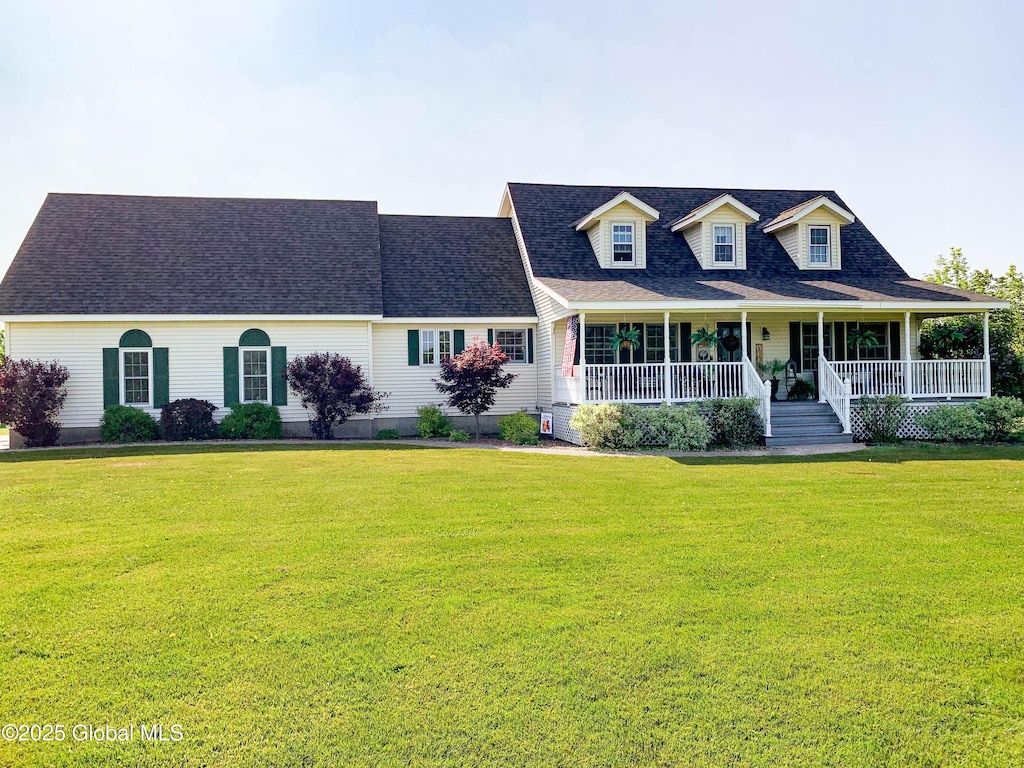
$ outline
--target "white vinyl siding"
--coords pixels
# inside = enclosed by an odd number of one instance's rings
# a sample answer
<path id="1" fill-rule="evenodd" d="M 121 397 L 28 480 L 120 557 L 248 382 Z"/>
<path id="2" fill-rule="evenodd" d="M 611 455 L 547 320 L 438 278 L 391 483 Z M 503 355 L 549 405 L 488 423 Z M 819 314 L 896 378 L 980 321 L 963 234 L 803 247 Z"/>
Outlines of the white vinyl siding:
<path id="1" fill-rule="evenodd" d="M 444 398 L 433 383 L 439 376 L 438 366 L 408 365 L 408 330 L 418 326 L 388 323 L 373 325 L 373 366 L 375 387 L 390 394 L 384 402 L 388 409 L 380 414 L 380 418 L 415 417 L 418 406 L 442 403 Z M 506 371 L 518 375 L 509 389 L 497 391 L 495 406 L 489 413 L 493 415 L 503 415 L 523 409 L 534 413 L 537 402 L 537 366 L 528 364 L 506 366 Z M 488 326 L 483 324 L 461 324 L 454 327 L 464 330 L 465 345 L 469 345 L 475 340 L 487 340 Z"/>
<path id="2" fill-rule="evenodd" d="M 191 397 L 208 400 L 218 407 L 215 416 L 218 420 L 229 412 L 223 408 L 224 392 L 223 347 L 236 347 L 242 333 L 258 324 L 251 321 L 234 321 L 198 321 L 43 323 L 17 323 L 9 325 L 9 338 L 16 338 L 18 356 L 36 359 L 55 360 L 69 369 L 68 395 L 59 417 L 65 428 L 97 427 L 103 411 L 103 348 L 117 347 L 121 334 L 137 327 L 150 335 L 154 347 L 168 347 L 170 400 Z M 314 352 L 336 352 L 348 357 L 367 374 L 369 365 L 367 323 L 336 321 L 262 321 L 257 326 L 269 335 L 275 345 L 286 346 L 288 359 Z M 294 393 L 289 393 L 287 406 L 279 406 L 285 422 L 304 422 L 309 416 Z M 158 417 L 160 411 L 144 406 L 151 415 Z M 150 355 L 150 379 L 152 388 L 152 359 Z M 388 391 L 388 387 L 377 384 L 378 388 Z M 403 351 L 401 363 L 407 362 Z"/>

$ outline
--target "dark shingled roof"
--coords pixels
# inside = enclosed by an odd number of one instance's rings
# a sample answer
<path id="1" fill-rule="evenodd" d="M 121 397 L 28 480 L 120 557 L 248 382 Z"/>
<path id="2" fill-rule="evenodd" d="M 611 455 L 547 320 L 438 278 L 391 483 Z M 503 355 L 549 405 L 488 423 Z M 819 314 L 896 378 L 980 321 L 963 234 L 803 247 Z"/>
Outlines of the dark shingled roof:
<path id="1" fill-rule="evenodd" d="M 154 197 L 65 194 L 49 194 L 0 286 L 0 310 L 5 314 L 377 314 L 382 314 L 381 271 L 376 202 Z"/>
<path id="2" fill-rule="evenodd" d="M 380 215 L 379 220 L 380 240 L 383 263 L 384 315 L 396 317 L 469 317 L 476 316 L 533 317 L 536 313 L 510 219 L 499 218 Z"/>
<path id="3" fill-rule="evenodd" d="M 772 300 L 843 301 L 982 301 L 991 304 L 995 299 L 980 294 L 943 287 L 910 278 L 859 219 L 842 228 L 842 270 L 799 270 L 773 234 L 765 234 L 761 229 L 780 214 L 822 195 L 850 211 L 834 191 L 816 191 L 574 186 L 510 183 L 508 187 L 536 278 L 568 300 L 577 302 L 687 300 L 700 301 Z M 743 270 L 703 270 L 681 233 L 671 233 L 669 224 L 726 192 L 761 214 L 760 222 L 747 227 L 747 268 Z M 659 211 L 661 219 L 648 225 L 646 270 L 606 270 L 599 267 L 586 232 L 576 232 L 571 225 L 625 190 Z"/>

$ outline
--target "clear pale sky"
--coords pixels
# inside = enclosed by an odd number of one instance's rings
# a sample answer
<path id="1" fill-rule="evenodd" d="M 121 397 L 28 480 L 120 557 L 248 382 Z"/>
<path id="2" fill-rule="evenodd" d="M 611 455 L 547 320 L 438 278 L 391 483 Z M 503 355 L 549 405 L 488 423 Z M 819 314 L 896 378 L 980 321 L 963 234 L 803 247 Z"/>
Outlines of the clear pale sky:
<path id="1" fill-rule="evenodd" d="M 385 213 L 495 215 L 505 181 L 631 185 L 835 189 L 912 275 L 923 274 L 941 252 L 960 245 L 973 265 L 1001 271 L 1011 262 L 1024 266 L 1019 220 L 1024 204 L 1024 12 L 1020 3 L 968 2 L 516 2 L 287 2 L 222 0 L 124 3 L 0 1 L 0 272 L 9 264 L 47 191 L 174 195 L 375 199 Z"/>

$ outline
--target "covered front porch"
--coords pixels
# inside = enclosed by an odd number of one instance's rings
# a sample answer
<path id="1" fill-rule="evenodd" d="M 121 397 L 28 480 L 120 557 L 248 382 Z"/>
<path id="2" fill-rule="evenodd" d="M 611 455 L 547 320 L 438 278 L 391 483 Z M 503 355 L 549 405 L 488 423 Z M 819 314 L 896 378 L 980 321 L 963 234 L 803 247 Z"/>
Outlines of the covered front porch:
<path id="1" fill-rule="evenodd" d="M 583 312 L 564 321 L 563 334 L 554 333 L 556 357 L 564 362 L 553 370 L 553 402 L 568 404 L 618 402 L 642 404 L 683 403 L 713 398 L 751 397 L 759 400 L 768 436 L 771 432 L 771 400 L 812 397 L 831 406 L 848 433 L 850 429 L 850 404 L 863 396 L 896 394 L 914 400 L 988 397 L 991 393 L 987 312 L 983 359 L 951 360 L 921 360 L 917 352 L 921 319 L 935 314 L 838 310 L 811 312 L 679 312 L 608 314 Z M 637 343 L 619 343 L 628 330 Z M 556 348 L 560 334 L 567 346 Z"/>

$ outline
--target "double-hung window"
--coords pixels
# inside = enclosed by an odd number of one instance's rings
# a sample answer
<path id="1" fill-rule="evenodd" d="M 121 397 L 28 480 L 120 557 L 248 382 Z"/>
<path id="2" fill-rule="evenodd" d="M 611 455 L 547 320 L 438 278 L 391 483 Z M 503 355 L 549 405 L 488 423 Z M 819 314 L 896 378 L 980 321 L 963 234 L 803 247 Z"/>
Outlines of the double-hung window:
<path id="1" fill-rule="evenodd" d="M 241 388 L 241 399 L 242 403 L 257 402 L 269 403 L 271 394 L 270 383 L 270 350 L 266 348 L 240 348 Z"/>
<path id="2" fill-rule="evenodd" d="M 527 334 L 524 329 L 497 329 L 495 332 L 495 341 L 507 356 L 510 363 L 527 363 L 527 345 L 526 338 Z"/>
<path id="3" fill-rule="evenodd" d="M 635 259 L 634 252 L 634 228 L 633 224 L 625 223 L 612 223 L 612 259 L 614 264 L 633 264 Z"/>
<path id="4" fill-rule="evenodd" d="M 152 402 L 151 350 L 129 349 L 121 350 L 122 367 L 123 402 L 127 405 L 149 406 Z"/>
<path id="5" fill-rule="evenodd" d="M 874 346 L 854 346 L 857 360 L 890 360 L 889 343 L 888 324 L 884 322 L 869 322 L 867 323 L 858 323 L 857 327 L 865 331 L 870 331 L 873 335 L 876 342 Z"/>
<path id="6" fill-rule="evenodd" d="M 422 329 L 420 333 L 420 364 L 426 366 L 439 365 L 442 361 L 452 358 L 453 348 L 452 331 L 448 329 Z"/>
<path id="7" fill-rule="evenodd" d="M 809 248 L 809 263 L 813 266 L 829 266 L 831 263 L 831 255 L 830 238 L 831 228 L 828 226 L 808 226 Z"/>
<path id="8" fill-rule="evenodd" d="M 714 262 L 716 265 L 735 264 L 735 229 L 733 224 L 713 224 L 714 250 Z"/>

